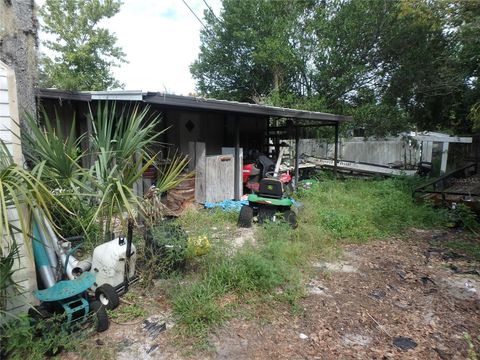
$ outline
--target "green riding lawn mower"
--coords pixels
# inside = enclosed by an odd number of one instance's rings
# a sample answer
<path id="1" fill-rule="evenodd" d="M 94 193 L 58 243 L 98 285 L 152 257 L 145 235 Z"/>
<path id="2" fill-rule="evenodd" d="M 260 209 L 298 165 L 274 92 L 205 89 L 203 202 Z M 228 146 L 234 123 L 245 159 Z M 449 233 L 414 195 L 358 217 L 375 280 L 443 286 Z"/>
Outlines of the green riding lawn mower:
<path id="1" fill-rule="evenodd" d="M 267 178 L 260 179 L 258 193 L 253 193 L 248 196 L 248 205 L 242 206 L 238 220 L 238 227 L 251 227 L 255 217 L 259 223 L 264 223 L 270 221 L 274 221 L 283 220 L 290 224 L 293 228 L 297 228 L 297 218 L 296 213 L 291 209 L 295 202 L 286 195 L 286 190 L 284 182 L 277 178 Z"/>

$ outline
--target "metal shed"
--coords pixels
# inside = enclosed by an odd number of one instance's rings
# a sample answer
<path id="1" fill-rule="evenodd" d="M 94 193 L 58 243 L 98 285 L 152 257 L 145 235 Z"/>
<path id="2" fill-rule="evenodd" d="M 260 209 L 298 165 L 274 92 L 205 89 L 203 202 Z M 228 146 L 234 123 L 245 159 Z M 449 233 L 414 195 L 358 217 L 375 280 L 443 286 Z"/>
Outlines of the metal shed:
<path id="1" fill-rule="evenodd" d="M 180 151 L 189 137 L 181 124 L 199 128 L 198 133 L 203 131 L 205 140 L 229 142 L 229 146 L 234 147 L 234 184 L 240 181 L 240 156 L 241 136 L 247 131 L 246 127 L 255 125 L 255 133 L 254 142 L 258 144 L 261 137 L 267 140 L 274 138 L 287 134 L 295 139 L 295 179 L 299 177 L 299 154 L 298 149 L 300 133 L 303 128 L 311 128 L 323 126 L 333 127 L 335 132 L 334 169 L 335 174 L 337 170 L 339 123 L 350 120 L 351 117 L 326 113 L 240 102 L 204 98 L 200 97 L 174 95 L 157 92 L 126 91 L 74 92 L 51 89 L 37 89 L 37 100 L 41 105 L 60 106 L 65 103 L 70 104 L 71 111 L 77 110 L 83 106 L 106 100 L 130 103 L 149 104 L 155 110 L 167 113 L 167 120 L 175 130 Z M 271 126 L 270 119 L 287 119 L 287 125 L 277 126 Z M 240 199 L 240 193 L 235 185 L 235 199 Z M 88 124 L 80 124 L 81 128 L 90 129 Z M 188 118 L 181 115 L 188 112 Z"/>

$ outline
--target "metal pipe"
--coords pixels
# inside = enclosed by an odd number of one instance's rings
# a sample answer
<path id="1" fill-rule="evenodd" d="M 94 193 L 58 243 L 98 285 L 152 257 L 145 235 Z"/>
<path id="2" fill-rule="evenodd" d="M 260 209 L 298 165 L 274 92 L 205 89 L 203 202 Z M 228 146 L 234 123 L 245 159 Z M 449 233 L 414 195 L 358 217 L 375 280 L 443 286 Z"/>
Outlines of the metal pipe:
<path id="1" fill-rule="evenodd" d="M 127 235 L 126 254 L 126 258 L 124 272 L 124 291 L 126 292 L 128 291 L 129 283 L 130 262 L 131 254 L 131 250 L 133 235 L 133 220 L 129 218 L 128 222 Z"/>
<path id="2" fill-rule="evenodd" d="M 298 188 L 299 176 L 299 161 L 300 157 L 299 150 L 299 127 L 297 126 L 295 126 L 295 183 L 294 185 L 296 190 Z"/>
<path id="3" fill-rule="evenodd" d="M 33 218 L 32 225 L 32 248 L 34 256 L 35 266 L 36 270 L 38 273 L 44 287 L 49 288 L 55 285 L 56 282 L 53 270 L 46 252 L 46 248 L 42 242 L 37 222 Z"/>
<path id="4" fill-rule="evenodd" d="M 235 142 L 234 165 L 234 200 L 240 200 L 240 191 L 239 187 L 240 181 L 240 166 L 241 168 L 240 161 L 240 123 L 237 115 L 235 118 Z"/>
<path id="5" fill-rule="evenodd" d="M 37 227 L 39 240 L 42 242 L 47 257 L 55 275 L 57 271 L 58 260 L 57 255 L 57 239 L 43 212 L 38 209 L 34 209 L 34 216 L 32 221 L 34 221 Z M 51 233 L 53 233 L 53 238 L 51 234 Z"/>
<path id="6" fill-rule="evenodd" d="M 337 177 L 337 172 L 338 154 L 338 148 L 339 130 L 339 126 L 337 122 L 335 125 L 335 139 L 334 158 L 334 173 L 336 179 Z"/>

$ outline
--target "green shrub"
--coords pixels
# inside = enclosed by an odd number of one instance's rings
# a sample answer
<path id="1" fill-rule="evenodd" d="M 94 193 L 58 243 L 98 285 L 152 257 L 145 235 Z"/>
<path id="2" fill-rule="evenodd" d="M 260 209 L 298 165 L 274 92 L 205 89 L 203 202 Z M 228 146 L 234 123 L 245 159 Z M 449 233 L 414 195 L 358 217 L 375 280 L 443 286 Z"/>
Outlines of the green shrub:
<path id="1" fill-rule="evenodd" d="M 163 221 L 147 230 L 145 242 L 145 254 L 149 268 L 148 271 L 156 277 L 166 277 L 176 272 L 183 270 L 189 253 L 189 250 L 187 245 L 188 237 L 186 233 L 180 225 L 170 221 Z"/>
<path id="2" fill-rule="evenodd" d="M 27 315 L 22 315 L 17 318 L 1 325 L 0 341 L 1 345 L 0 354 L 2 359 L 12 359 L 17 360 L 29 359 L 33 360 L 46 358 L 49 355 L 55 354 L 65 349 L 72 349 L 76 343 L 77 336 L 64 330 L 59 320 L 55 318 L 41 321 L 33 324 Z"/>
<path id="3" fill-rule="evenodd" d="M 61 232 L 63 237 L 84 236 L 84 250 L 89 253 L 98 245 L 104 242 L 104 238 L 99 224 L 93 221 L 97 208 L 91 204 L 91 199 L 74 194 L 63 193 L 56 191 L 57 198 L 71 213 L 68 212 L 58 204 L 52 204 L 51 209 L 52 219 Z"/>
<path id="4" fill-rule="evenodd" d="M 464 228 L 469 231 L 476 232 L 480 230 L 480 223 L 477 218 L 477 216 L 474 211 L 465 205 L 460 203 L 456 205 L 456 207 L 449 212 L 449 217 L 450 221 L 454 223 L 456 226 L 460 226 Z"/>

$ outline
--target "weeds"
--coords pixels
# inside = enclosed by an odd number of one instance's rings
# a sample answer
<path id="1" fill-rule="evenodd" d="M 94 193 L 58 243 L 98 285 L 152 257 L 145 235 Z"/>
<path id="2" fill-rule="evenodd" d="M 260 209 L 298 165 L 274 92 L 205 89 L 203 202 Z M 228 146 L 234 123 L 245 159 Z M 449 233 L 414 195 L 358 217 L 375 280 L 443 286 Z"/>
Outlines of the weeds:
<path id="1" fill-rule="evenodd" d="M 463 337 L 467 344 L 467 355 L 469 360 L 477 360 L 478 358 L 477 353 L 475 350 L 475 346 L 474 341 L 469 333 L 465 332 L 464 331 Z M 480 342 L 480 336 L 478 336 L 476 340 L 479 342 Z"/>
<path id="2" fill-rule="evenodd" d="M 302 314 L 297 300 L 303 296 L 303 279 L 311 271 L 308 265 L 313 258 L 337 256 L 339 252 L 341 241 L 364 242 L 370 239 L 402 234 L 411 226 L 428 228 L 442 226 L 447 222 L 447 211 L 416 205 L 411 200 L 411 189 L 416 185 L 411 180 L 392 179 L 370 181 L 348 180 L 343 182 L 331 180 L 314 183 L 310 190 L 300 190 L 296 196 L 302 204 L 299 216 L 299 227 L 294 230 L 285 223 L 268 223 L 256 229 L 256 244 L 246 244 L 235 252 L 231 252 L 232 246 L 228 241 L 232 236 L 232 230 L 236 228 L 237 214 L 225 213 L 218 211 L 190 212 L 178 220 L 190 236 L 204 235 L 212 239 L 210 252 L 205 256 L 195 259 L 197 272 L 189 274 L 170 291 L 169 296 L 178 325 L 177 330 L 200 343 L 204 343 L 210 327 L 220 324 L 234 314 L 239 304 L 245 302 L 254 303 L 265 299 L 287 303 L 294 314 Z"/>
<path id="3" fill-rule="evenodd" d="M 118 308 L 114 310 L 116 311 L 107 310 L 109 318 L 116 322 L 121 323 L 126 323 L 138 318 L 146 316 L 146 311 L 139 305 L 135 303 L 125 305 Z"/>
<path id="4" fill-rule="evenodd" d="M 361 181 L 357 180 L 335 181 L 328 181 L 315 183 L 310 190 L 299 192 L 299 200 L 305 203 L 305 211 L 311 222 L 318 224 L 318 231 L 336 239 L 346 239 L 356 242 L 362 242 L 372 238 L 381 238 L 394 235 L 399 237 L 405 229 L 412 227 L 419 227 L 430 228 L 442 226 L 446 223 L 447 210 L 434 209 L 426 205 L 413 205 L 411 197 L 411 190 L 415 185 L 414 180 L 406 179 L 390 179 L 388 180 L 377 180 Z"/>
<path id="5" fill-rule="evenodd" d="M 1 343 L 0 358 L 17 359 L 21 360 L 26 359 L 39 360 L 56 354 L 63 350 L 73 349 L 80 339 L 72 334 L 63 329 L 61 321 L 54 318 L 34 323 L 25 313 L 14 320 L 8 322 L 1 325 L 0 343 Z"/>

